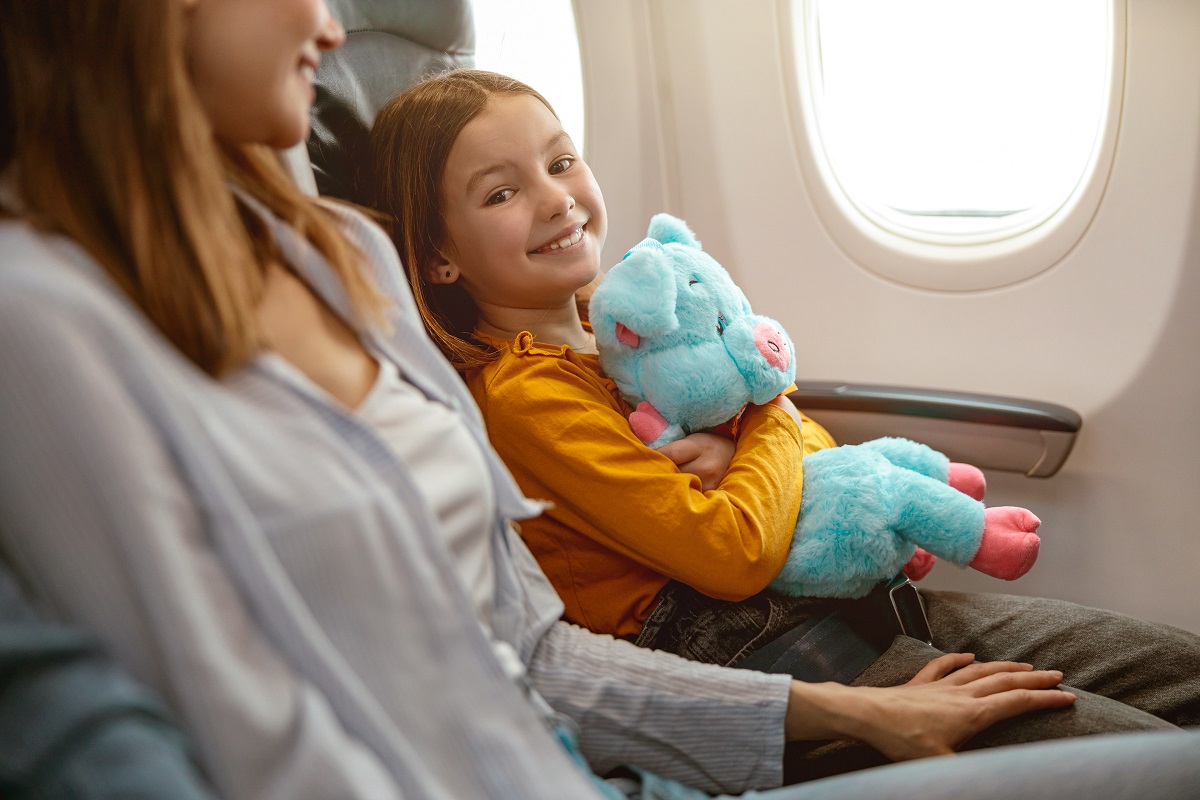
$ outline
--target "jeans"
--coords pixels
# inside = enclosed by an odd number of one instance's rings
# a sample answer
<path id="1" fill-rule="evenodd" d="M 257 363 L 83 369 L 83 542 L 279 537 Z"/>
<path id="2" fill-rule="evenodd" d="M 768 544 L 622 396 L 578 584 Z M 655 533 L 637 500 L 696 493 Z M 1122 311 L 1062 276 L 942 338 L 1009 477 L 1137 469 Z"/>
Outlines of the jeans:
<path id="1" fill-rule="evenodd" d="M 735 667 L 748 656 L 790 630 L 827 616 L 846 601 L 815 598 L 791 598 L 767 589 L 740 602 L 724 601 L 711 598 L 684 584 L 672 580 L 659 593 L 659 602 L 651 613 L 635 643 L 641 647 L 667 651 L 691 660 Z"/>

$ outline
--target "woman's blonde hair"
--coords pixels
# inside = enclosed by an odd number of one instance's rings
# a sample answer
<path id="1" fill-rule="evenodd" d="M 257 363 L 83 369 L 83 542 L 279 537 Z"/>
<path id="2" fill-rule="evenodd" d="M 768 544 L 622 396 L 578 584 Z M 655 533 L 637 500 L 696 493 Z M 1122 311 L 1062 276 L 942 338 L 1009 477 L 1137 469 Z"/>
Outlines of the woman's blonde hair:
<path id="1" fill-rule="evenodd" d="M 230 184 L 241 187 L 309 239 L 338 272 L 363 322 L 378 320 L 384 302 L 360 267 L 360 255 L 316 203 L 304 196 L 284 172 L 274 152 L 262 146 L 236 146 L 218 142 L 193 89 L 184 60 L 184 4 L 174 0 L 4 0 L 0 5 L 0 112 L 6 128 L 0 139 L 0 171 L 11 167 L 21 216 L 41 230 L 65 235 L 85 248 L 179 350 L 207 373 L 217 375 L 244 363 L 263 345 L 255 313 L 262 296 L 266 265 L 278 256 L 263 223 L 235 200 Z"/>
<path id="2" fill-rule="evenodd" d="M 479 311 L 465 290 L 457 284 L 434 284 L 429 281 L 429 269 L 446 244 L 446 231 L 441 201 L 441 182 L 450 150 L 464 127 L 484 110 L 493 95 L 526 95 L 536 98 L 554 113 L 548 102 L 536 91 L 520 81 L 491 72 L 465 69 L 444 73 L 412 86 L 393 98 L 378 113 L 371 134 L 372 167 L 367 192 L 369 204 L 389 217 L 392 235 L 404 263 L 415 300 L 429 335 L 456 367 L 466 370 L 491 362 L 498 354 L 471 337 Z"/>

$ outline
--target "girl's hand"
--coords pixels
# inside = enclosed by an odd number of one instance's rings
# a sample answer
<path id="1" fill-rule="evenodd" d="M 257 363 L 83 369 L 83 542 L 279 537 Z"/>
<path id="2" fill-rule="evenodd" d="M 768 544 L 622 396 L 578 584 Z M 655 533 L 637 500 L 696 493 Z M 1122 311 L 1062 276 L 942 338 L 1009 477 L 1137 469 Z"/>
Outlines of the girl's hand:
<path id="1" fill-rule="evenodd" d="M 701 479 L 702 491 L 709 491 L 717 488 L 727 472 L 735 451 L 735 445 L 733 441 L 721 435 L 700 432 L 691 434 L 680 440 L 662 447 L 657 451 L 673 461 L 682 472 L 694 475 Z"/>
<path id="2" fill-rule="evenodd" d="M 972 654 L 946 654 L 933 660 L 905 685 L 890 688 L 848 687 L 835 684 L 813 684 L 793 683 L 786 724 L 788 739 L 854 738 L 863 741 L 895 761 L 953 753 L 975 734 L 998 722 L 1027 712 L 1068 706 L 1076 700 L 1073 694 L 1055 688 L 1063 675 L 1057 671 L 1034 671 L 1030 665 L 1012 662 L 973 663 Z"/>

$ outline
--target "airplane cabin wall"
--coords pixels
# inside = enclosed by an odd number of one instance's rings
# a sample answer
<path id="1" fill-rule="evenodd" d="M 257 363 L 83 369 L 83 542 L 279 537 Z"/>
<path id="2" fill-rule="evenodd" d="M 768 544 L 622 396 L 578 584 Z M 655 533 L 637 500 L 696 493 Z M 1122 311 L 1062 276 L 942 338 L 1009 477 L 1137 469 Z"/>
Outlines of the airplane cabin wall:
<path id="1" fill-rule="evenodd" d="M 610 265 L 643 236 L 649 216 L 664 209 L 687 219 L 711 253 L 731 270 L 758 311 L 781 320 L 797 345 L 800 377 L 904 385 L 1009 395 L 1059 403 L 1077 410 L 1085 420 L 1075 448 L 1061 473 L 1046 481 L 996 472 L 989 474 L 989 503 L 1027 505 L 1043 519 L 1042 558 L 1028 575 L 1011 585 L 942 564 L 924 586 L 1054 596 L 1200 630 L 1200 593 L 1192 589 L 1200 559 L 1196 499 L 1200 494 L 1200 369 L 1197 365 L 1200 317 L 1200 5 L 1189 0 L 1129 0 L 1126 8 L 1124 85 L 1115 153 L 1099 208 L 1075 247 L 1045 271 L 1012 285 L 981 291 L 936 291 L 903 285 L 855 263 L 830 235 L 807 188 L 798 149 L 807 146 L 793 107 L 787 0 L 576 0 L 588 107 L 588 159 L 605 193 L 611 223 L 604 259 Z"/>

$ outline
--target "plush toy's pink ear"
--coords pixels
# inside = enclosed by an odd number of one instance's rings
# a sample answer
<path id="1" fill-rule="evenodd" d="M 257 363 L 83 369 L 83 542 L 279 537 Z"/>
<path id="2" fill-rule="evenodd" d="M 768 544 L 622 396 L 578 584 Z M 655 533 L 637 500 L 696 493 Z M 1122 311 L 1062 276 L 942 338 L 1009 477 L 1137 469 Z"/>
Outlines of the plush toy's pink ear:
<path id="1" fill-rule="evenodd" d="M 639 347 L 640 343 L 640 337 L 620 322 L 616 322 L 615 327 L 616 336 L 617 340 L 635 349 Z"/>

